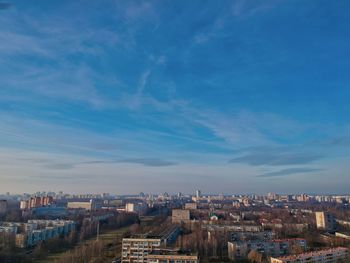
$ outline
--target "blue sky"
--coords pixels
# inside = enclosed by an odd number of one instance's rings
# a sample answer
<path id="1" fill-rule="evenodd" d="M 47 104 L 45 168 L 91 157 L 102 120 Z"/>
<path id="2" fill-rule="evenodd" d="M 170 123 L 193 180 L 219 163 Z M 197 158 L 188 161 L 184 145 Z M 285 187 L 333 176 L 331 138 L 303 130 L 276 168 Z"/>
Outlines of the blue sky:
<path id="1" fill-rule="evenodd" d="M 29 192 L 41 190 L 63 190 L 67 192 L 110 192 L 119 194 L 145 192 L 192 192 L 198 188 L 207 193 L 264 193 L 269 191 L 289 193 L 348 193 L 350 160 L 350 86 L 350 30 L 349 1 L 300 0 L 290 1 L 275 0 L 251 1 L 97 1 L 13 1 L 9 4 L 0 4 L 0 192 Z"/>

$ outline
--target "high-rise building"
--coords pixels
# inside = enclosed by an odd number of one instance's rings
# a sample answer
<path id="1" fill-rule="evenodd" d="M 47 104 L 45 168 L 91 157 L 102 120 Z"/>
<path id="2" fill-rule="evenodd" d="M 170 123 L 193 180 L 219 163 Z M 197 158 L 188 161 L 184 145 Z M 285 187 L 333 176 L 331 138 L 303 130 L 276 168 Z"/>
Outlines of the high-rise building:
<path id="1" fill-rule="evenodd" d="M 47 206 L 53 203 L 53 197 L 51 196 L 33 196 L 35 197 L 31 197 L 27 200 L 22 200 L 20 203 L 20 207 L 22 210 L 27 209 L 35 208 L 40 207 Z"/>
<path id="2" fill-rule="evenodd" d="M 331 231 L 335 230 L 335 226 L 336 222 L 334 216 L 331 214 L 327 212 L 315 212 L 316 221 L 317 229 L 329 231 Z"/>
<path id="3" fill-rule="evenodd" d="M 196 190 L 196 197 L 198 200 L 201 196 L 201 191 L 200 190 Z"/>
<path id="4" fill-rule="evenodd" d="M 6 213 L 7 211 L 8 203 L 7 205 L 7 200 L 0 200 L 0 215 L 2 215 Z"/>

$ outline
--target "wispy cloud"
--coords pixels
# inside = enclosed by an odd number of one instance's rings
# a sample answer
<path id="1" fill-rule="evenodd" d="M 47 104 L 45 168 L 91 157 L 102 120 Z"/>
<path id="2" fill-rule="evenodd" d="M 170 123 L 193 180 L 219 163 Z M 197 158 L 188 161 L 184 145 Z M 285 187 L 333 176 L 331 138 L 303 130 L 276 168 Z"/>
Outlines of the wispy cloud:
<path id="1" fill-rule="evenodd" d="M 44 168 L 56 170 L 63 170 L 72 169 L 78 166 L 95 165 L 102 165 L 111 164 L 126 163 L 144 165 L 142 166 L 157 167 L 170 166 L 177 165 L 178 163 L 161 159 L 157 158 L 128 158 L 124 159 L 120 158 L 122 159 L 111 160 L 105 159 L 107 160 L 92 160 L 88 161 L 72 162 L 63 163 L 50 161 L 52 162 L 45 162 L 43 166 Z"/>
<path id="2" fill-rule="evenodd" d="M 244 143 L 245 146 L 278 144 L 279 139 L 288 140 L 292 141 L 296 138 L 309 130 L 313 125 L 300 123 L 293 120 L 275 114 L 267 113 L 255 113 L 247 111 L 241 111 L 230 114 L 206 109 L 197 108 L 188 108 L 184 110 L 194 123 L 195 122 L 209 129 L 217 136 L 229 143 L 235 145 Z"/>
<path id="3" fill-rule="evenodd" d="M 70 24 L 59 18 L 53 20 L 41 15 L 37 20 L 22 14 L 18 14 L 15 20 L 12 16 L 6 17 L 0 17 L 0 23 L 4 26 L 0 27 L 0 62 L 7 67 L 0 68 L 3 73 L 2 80 L 2 89 L 15 90 L 19 99 L 27 98 L 33 99 L 33 94 L 55 100 L 66 100 L 86 103 L 95 108 L 101 108 L 115 106 L 111 99 L 101 94 L 95 84 L 102 82 L 106 85 L 115 86 L 119 84 L 115 76 L 109 77 L 99 73 L 83 60 L 77 64 L 70 57 L 86 57 L 104 56 L 104 48 L 119 47 L 119 37 L 116 32 L 105 29 L 98 30 L 86 29 L 82 30 L 79 26 Z M 30 58 L 38 62 L 33 64 L 27 59 Z M 18 78 L 18 72 L 21 72 L 21 78 Z M 22 63 L 15 63 L 20 58 Z"/>
<path id="4" fill-rule="evenodd" d="M 323 171 L 323 169 L 311 168 L 288 168 L 290 169 L 286 169 L 274 172 L 265 173 L 257 176 L 258 177 L 282 177 L 297 174 L 315 173 L 318 172 Z"/>
<path id="5" fill-rule="evenodd" d="M 16 78 L 9 78 L 4 82 L 7 86 L 12 88 L 13 90 L 24 91 L 41 96 L 49 98 L 56 101 L 59 100 L 67 100 L 69 101 L 86 103 L 95 108 L 108 108 L 113 107 L 112 101 L 99 93 L 95 86 L 94 72 L 86 66 L 82 65 L 75 68 L 67 65 L 63 65 L 59 69 L 49 68 L 34 70 L 33 68 L 25 73 L 20 79 Z"/>
<path id="6" fill-rule="evenodd" d="M 233 2 L 232 7 L 232 14 L 236 17 L 248 17 L 263 12 L 272 8 L 276 5 L 276 1 L 251 1 L 237 0 Z"/>
<path id="7" fill-rule="evenodd" d="M 229 161 L 231 163 L 244 163 L 256 166 L 265 165 L 279 166 L 284 165 L 295 165 L 308 164 L 324 158 L 324 155 L 311 153 L 299 152 L 270 152 L 266 151 L 268 152 L 253 153 L 238 157 L 234 158 Z"/>
<path id="8" fill-rule="evenodd" d="M 152 104 L 152 106 L 160 105 L 165 103 L 160 101 L 156 99 L 151 95 L 146 95 L 145 90 L 148 84 L 150 78 L 154 70 L 155 70 L 159 67 L 164 66 L 166 62 L 166 56 L 158 56 L 149 55 L 149 65 L 146 69 L 141 72 L 136 89 L 136 93 L 130 93 L 125 94 L 119 102 L 119 105 L 123 105 L 132 110 L 137 110 L 148 104 Z"/>
<path id="9" fill-rule="evenodd" d="M 153 158 L 131 158 L 129 159 L 124 159 L 117 161 L 119 162 L 130 163 L 141 164 L 147 166 L 157 167 L 168 166 L 172 166 L 178 164 L 175 162 L 173 162 L 165 160 Z"/>

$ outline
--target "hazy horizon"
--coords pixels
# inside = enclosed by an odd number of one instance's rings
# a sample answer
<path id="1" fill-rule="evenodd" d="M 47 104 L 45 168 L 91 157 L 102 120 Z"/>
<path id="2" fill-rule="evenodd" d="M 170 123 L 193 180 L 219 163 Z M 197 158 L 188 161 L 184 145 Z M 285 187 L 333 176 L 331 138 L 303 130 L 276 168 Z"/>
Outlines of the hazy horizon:
<path id="1" fill-rule="evenodd" d="M 122 194 L 143 192 L 168 193 L 178 192 L 191 193 L 196 189 L 201 189 L 203 193 L 320 193 L 349 194 L 350 176 L 350 73 L 350 30 L 349 1 L 281 1 L 277 0 L 253 1 L 166 1 L 20 1 L 12 0 L 0 6 L 0 192 L 20 193 L 42 191 L 87 192 Z"/>

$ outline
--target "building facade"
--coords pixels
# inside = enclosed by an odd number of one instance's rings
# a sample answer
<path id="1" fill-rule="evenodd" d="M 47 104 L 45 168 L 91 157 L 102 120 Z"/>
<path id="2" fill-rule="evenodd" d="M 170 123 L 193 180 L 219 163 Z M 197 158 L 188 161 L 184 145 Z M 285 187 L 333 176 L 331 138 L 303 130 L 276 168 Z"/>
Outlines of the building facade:
<path id="1" fill-rule="evenodd" d="M 333 215 L 327 212 L 315 212 L 316 222 L 317 229 L 329 231 L 333 231 L 335 228 L 336 223 L 335 219 Z"/>
<path id="2" fill-rule="evenodd" d="M 307 249 L 306 240 L 301 238 L 294 238 L 292 239 L 265 240 L 252 240 L 232 242 L 228 242 L 228 255 L 231 260 L 243 258 L 247 256 L 250 251 L 254 250 L 262 254 L 273 256 L 283 256 L 291 253 L 292 249 L 296 246 L 304 251 Z"/>
<path id="3" fill-rule="evenodd" d="M 147 206 L 146 204 L 142 202 L 137 202 L 139 203 L 126 203 L 125 207 L 125 211 L 129 213 L 133 213 L 142 214 L 147 211 Z"/>
<path id="4" fill-rule="evenodd" d="M 305 253 L 296 255 L 287 256 L 276 258 L 271 258 L 271 263 L 316 263 L 314 262 L 321 263 L 335 263 L 342 262 L 347 263 L 349 259 L 348 257 L 349 255 L 349 249 L 347 248 L 340 247 L 336 248 L 328 249 L 318 251 Z"/>
<path id="5" fill-rule="evenodd" d="M 152 252 L 161 249 L 159 248 L 164 248 L 168 245 L 172 244 L 176 239 L 179 233 L 179 228 L 173 226 L 163 229 L 159 229 L 158 231 L 149 233 L 145 235 L 141 235 L 127 238 L 123 238 L 122 243 L 122 250 L 121 263 L 144 263 L 148 262 L 147 256 Z"/>
<path id="6" fill-rule="evenodd" d="M 47 206 L 52 204 L 53 202 L 53 197 L 51 196 L 33 196 L 35 197 L 31 197 L 27 200 L 22 200 L 20 203 L 20 209 L 24 210 L 29 209 L 41 207 Z"/>
<path id="7" fill-rule="evenodd" d="M 22 248 L 30 247 L 34 246 L 40 242 L 49 240 L 49 239 L 58 237 L 61 235 L 67 236 L 71 232 L 75 230 L 75 222 L 68 220 L 28 220 L 28 223 L 8 222 L 3 222 L 0 228 L 0 232 L 5 232 L 14 236 L 16 246 Z"/>
<path id="8" fill-rule="evenodd" d="M 186 224 L 190 222 L 190 210 L 184 209 L 173 209 L 172 212 L 172 223 L 175 224 L 179 224 L 184 223 Z"/>
<path id="9" fill-rule="evenodd" d="M 161 239 L 157 238 L 158 239 L 146 238 L 123 238 L 122 245 L 122 249 L 121 262 L 124 263 L 146 263 L 148 254 L 150 254 L 153 250 L 158 249 L 161 247 Z"/>
<path id="10" fill-rule="evenodd" d="M 88 201 L 71 201 L 67 203 L 67 208 L 70 209 L 84 209 L 88 211 L 92 211 L 100 209 L 102 207 L 102 203 L 99 200 L 91 199 Z"/>

